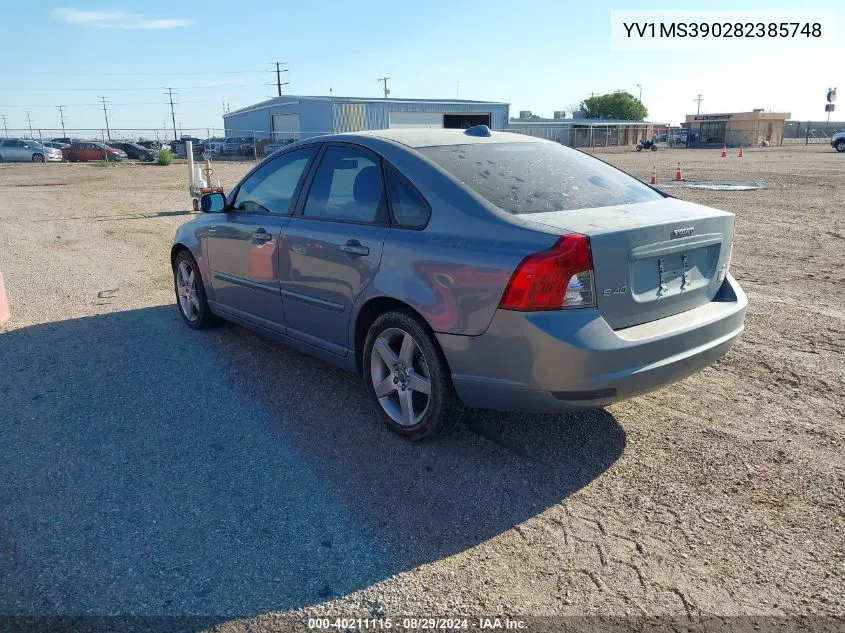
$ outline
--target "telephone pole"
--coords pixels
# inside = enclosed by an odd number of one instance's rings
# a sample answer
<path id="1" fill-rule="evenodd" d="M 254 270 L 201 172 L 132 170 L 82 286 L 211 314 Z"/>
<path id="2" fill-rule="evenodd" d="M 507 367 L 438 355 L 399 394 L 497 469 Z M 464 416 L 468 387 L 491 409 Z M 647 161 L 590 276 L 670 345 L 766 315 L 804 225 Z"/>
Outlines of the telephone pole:
<path id="1" fill-rule="evenodd" d="M 280 66 L 280 62 L 276 62 L 276 68 L 277 90 L 277 95 L 282 97 L 281 86 L 284 85 L 288 85 L 289 82 L 282 83 L 280 75 L 281 72 L 288 72 L 288 69 L 280 69 Z M 287 61 L 281 64 L 287 65 Z"/>
<path id="2" fill-rule="evenodd" d="M 8 137 L 7 120 L 7 118 L 5 114 L 1 115 L 0 116 L 2 117 L 5 135 L 7 137 Z"/>
<path id="3" fill-rule="evenodd" d="M 382 77 L 384 78 L 380 78 L 376 81 L 384 83 L 383 84 L 384 98 L 387 98 L 390 93 L 390 91 L 388 87 L 388 83 L 387 83 L 390 78 L 391 77 Z"/>
<path id="4" fill-rule="evenodd" d="M 174 105 L 172 97 L 173 97 L 172 88 L 167 88 L 168 92 L 172 120 L 173 127 L 174 141 L 178 140 L 176 129 L 176 125 L 174 109 Z"/>
<path id="5" fill-rule="evenodd" d="M 66 138 L 65 125 L 63 114 L 63 109 L 67 106 L 58 105 L 60 106 L 56 106 L 59 111 L 62 130 L 62 136 Z"/>
<path id="6" fill-rule="evenodd" d="M 102 103 L 105 119 L 106 130 L 107 136 L 107 140 L 111 140 L 110 137 L 110 133 L 108 117 L 106 103 L 106 97 L 101 95 L 100 99 Z"/>
<path id="7" fill-rule="evenodd" d="M 33 138 L 32 124 L 31 121 L 31 111 L 26 111 L 26 113 L 28 121 L 29 130 L 30 134 L 29 138 Z"/>
<path id="8" fill-rule="evenodd" d="M 703 99 L 702 93 L 698 93 L 695 99 L 693 100 L 697 102 L 697 114 L 700 114 L 700 108 L 701 102 Z"/>

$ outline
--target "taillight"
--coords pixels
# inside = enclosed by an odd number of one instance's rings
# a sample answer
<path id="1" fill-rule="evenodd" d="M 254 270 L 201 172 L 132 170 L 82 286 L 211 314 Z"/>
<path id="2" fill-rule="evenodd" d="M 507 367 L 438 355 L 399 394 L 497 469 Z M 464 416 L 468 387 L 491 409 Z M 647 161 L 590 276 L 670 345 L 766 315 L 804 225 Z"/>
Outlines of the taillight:
<path id="1" fill-rule="evenodd" d="M 501 308 L 520 311 L 559 310 L 564 308 L 587 307 L 595 305 L 593 270 L 589 236 L 573 233 L 561 237 L 550 249 L 524 257 L 512 275 L 500 303 Z"/>

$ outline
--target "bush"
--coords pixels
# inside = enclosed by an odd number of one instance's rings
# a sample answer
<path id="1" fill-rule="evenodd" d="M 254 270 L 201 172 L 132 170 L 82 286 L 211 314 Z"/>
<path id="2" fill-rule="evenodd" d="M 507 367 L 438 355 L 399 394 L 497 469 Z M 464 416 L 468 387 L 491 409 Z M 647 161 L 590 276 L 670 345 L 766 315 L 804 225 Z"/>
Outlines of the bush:
<path id="1" fill-rule="evenodd" d="M 164 166 L 170 165 L 173 161 L 173 153 L 167 149 L 163 149 L 158 152 L 157 161 L 158 164 Z"/>

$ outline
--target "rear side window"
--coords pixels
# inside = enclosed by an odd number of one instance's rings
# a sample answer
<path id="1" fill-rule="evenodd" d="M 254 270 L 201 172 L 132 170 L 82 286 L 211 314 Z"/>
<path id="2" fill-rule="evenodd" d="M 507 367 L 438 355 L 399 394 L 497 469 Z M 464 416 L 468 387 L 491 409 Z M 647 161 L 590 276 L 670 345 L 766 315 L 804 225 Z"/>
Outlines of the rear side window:
<path id="1" fill-rule="evenodd" d="M 355 148 L 344 146 L 328 146 L 318 167 L 307 198 L 303 212 L 304 217 L 348 222 L 375 223 L 382 221 L 383 200 L 381 170 L 374 157 Z"/>
<path id="2" fill-rule="evenodd" d="M 423 228 L 427 225 L 430 215 L 430 208 L 423 198 L 408 184 L 406 180 L 392 169 L 385 169 L 391 206 L 395 222 L 400 228 L 419 229 Z"/>
<path id="3" fill-rule="evenodd" d="M 660 200 L 662 196 L 634 178 L 594 158 L 556 143 L 514 142 L 425 147 L 418 150 L 479 195 L 503 210 L 516 215 L 610 206 Z"/>

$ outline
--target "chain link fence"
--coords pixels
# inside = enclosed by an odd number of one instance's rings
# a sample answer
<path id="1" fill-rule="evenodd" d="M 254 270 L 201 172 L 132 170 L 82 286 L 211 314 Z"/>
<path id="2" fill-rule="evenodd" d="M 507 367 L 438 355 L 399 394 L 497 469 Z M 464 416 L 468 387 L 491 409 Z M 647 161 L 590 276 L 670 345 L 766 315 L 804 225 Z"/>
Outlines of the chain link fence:
<path id="1" fill-rule="evenodd" d="M 585 122 L 562 121 L 549 124 L 519 123 L 497 131 L 513 132 L 553 141 L 587 152 L 634 151 L 643 140 L 651 140 L 659 148 L 752 147 L 774 147 L 786 145 L 829 143 L 833 133 L 845 131 L 845 123 L 807 122 L 787 121 L 783 127 L 742 129 L 728 127 L 683 129 L 656 127 L 651 124 L 592 124 Z M 177 158 L 186 158 L 185 140 L 191 140 L 196 158 L 209 157 L 216 160 L 258 161 L 285 145 L 301 139 L 333 133 L 328 131 L 275 132 L 269 129 L 177 128 L 175 135 L 173 129 L 153 128 L 66 128 L 3 129 L 4 137 L 49 142 L 95 141 L 100 143 L 123 142 L 151 142 L 154 148 L 168 146 Z"/>

